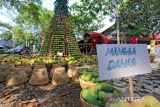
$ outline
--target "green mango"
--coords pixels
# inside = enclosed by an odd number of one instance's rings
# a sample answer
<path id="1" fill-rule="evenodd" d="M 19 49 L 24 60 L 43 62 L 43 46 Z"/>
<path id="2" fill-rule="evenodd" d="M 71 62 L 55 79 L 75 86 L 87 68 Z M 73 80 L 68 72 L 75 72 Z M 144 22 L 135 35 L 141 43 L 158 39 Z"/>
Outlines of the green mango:
<path id="1" fill-rule="evenodd" d="M 87 68 L 83 68 L 83 72 L 87 72 Z"/>
<path id="2" fill-rule="evenodd" d="M 88 91 L 90 91 L 90 95 L 92 95 L 97 98 L 98 98 L 98 94 L 97 96 L 98 92 L 95 87 L 93 87 Z"/>
<path id="3" fill-rule="evenodd" d="M 99 81 L 99 77 L 97 77 L 95 81 L 97 84 Z"/>
<path id="4" fill-rule="evenodd" d="M 82 72 L 86 72 L 86 68 L 79 68 L 78 71 Z"/>
<path id="5" fill-rule="evenodd" d="M 90 81 L 92 76 L 92 74 L 87 74 L 86 78 L 85 76 L 85 81 Z"/>
<path id="6" fill-rule="evenodd" d="M 105 101 L 105 100 L 107 97 L 107 93 L 104 91 L 99 91 L 98 94 L 98 98 L 103 101 Z"/>
<path id="7" fill-rule="evenodd" d="M 93 76 L 94 78 L 98 78 L 99 77 L 98 73 L 94 73 Z"/>
<path id="8" fill-rule="evenodd" d="M 87 98 L 85 99 L 88 103 L 93 105 L 98 106 L 98 99 L 97 101 L 96 97 L 93 96 L 89 94 L 85 97 Z"/>
<path id="9" fill-rule="evenodd" d="M 113 85 L 104 83 L 101 83 L 102 87 L 102 90 L 108 92 L 113 92 L 114 90 L 114 89 Z"/>
<path id="10" fill-rule="evenodd" d="M 86 68 L 86 72 L 90 72 L 90 69 Z"/>
<path id="11" fill-rule="evenodd" d="M 87 68 L 87 72 L 92 72 L 90 68 Z"/>
<path id="12" fill-rule="evenodd" d="M 86 74 L 83 74 L 81 77 L 82 80 L 86 81 Z"/>
<path id="13" fill-rule="evenodd" d="M 102 90 L 102 85 L 101 84 L 97 84 L 95 88 L 96 88 L 97 92 L 98 91 Z"/>
<path id="14" fill-rule="evenodd" d="M 84 99 L 86 100 L 88 95 L 90 94 L 90 91 L 88 89 L 84 89 L 83 91 L 82 89 L 82 94 L 81 94 Z"/>
<path id="15" fill-rule="evenodd" d="M 94 68 L 87 68 L 87 72 L 95 72 L 97 70 Z"/>
<path id="16" fill-rule="evenodd" d="M 120 103 L 112 103 L 106 102 L 105 105 L 105 107 L 122 107 Z"/>
<path id="17" fill-rule="evenodd" d="M 103 107 L 105 107 L 102 105 L 104 105 L 102 101 L 100 100 L 98 100 L 98 106 Z"/>
<path id="18" fill-rule="evenodd" d="M 97 80 L 95 78 L 91 78 L 91 80 L 93 83 Z"/>
<path id="19" fill-rule="evenodd" d="M 113 91 L 113 96 L 115 97 L 119 97 L 120 95 L 118 91 L 116 90 Z"/>
<path id="20" fill-rule="evenodd" d="M 93 72 L 96 72 L 96 69 L 95 68 L 91 68 L 92 73 Z"/>
<path id="21" fill-rule="evenodd" d="M 122 107 L 120 103 L 110 103 L 109 107 Z"/>
<path id="22" fill-rule="evenodd" d="M 107 101 L 105 104 L 105 107 L 109 107 L 110 105 L 109 101 L 108 103 Z"/>

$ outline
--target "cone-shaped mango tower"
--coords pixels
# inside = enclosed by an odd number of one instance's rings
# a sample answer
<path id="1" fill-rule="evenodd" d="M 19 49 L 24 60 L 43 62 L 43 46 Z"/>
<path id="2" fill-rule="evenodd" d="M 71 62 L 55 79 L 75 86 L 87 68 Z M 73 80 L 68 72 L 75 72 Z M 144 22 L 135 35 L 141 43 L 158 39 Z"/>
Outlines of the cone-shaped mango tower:
<path id="1" fill-rule="evenodd" d="M 65 56 L 71 55 L 72 56 L 79 56 L 80 54 L 80 50 L 76 40 L 76 38 L 74 34 L 73 28 L 68 15 L 68 0 L 56 0 L 55 3 L 55 7 L 54 11 L 55 13 L 52 19 L 51 25 L 50 27 L 50 31 L 48 35 L 47 34 L 46 39 L 41 49 L 41 54 L 45 54 L 47 57 L 50 54 L 56 54 L 58 52 L 64 53 Z"/>

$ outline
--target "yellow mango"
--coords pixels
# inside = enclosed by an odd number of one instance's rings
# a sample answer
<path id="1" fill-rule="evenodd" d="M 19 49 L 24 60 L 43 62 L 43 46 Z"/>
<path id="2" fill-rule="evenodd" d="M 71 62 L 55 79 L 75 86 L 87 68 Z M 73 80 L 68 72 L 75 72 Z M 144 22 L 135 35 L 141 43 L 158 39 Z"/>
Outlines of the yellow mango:
<path id="1" fill-rule="evenodd" d="M 160 107 L 160 102 L 158 104 L 157 102 L 154 106 L 153 104 L 153 107 Z"/>
<path id="2" fill-rule="evenodd" d="M 132 107 L 132 106 L 129 102 L 125 101 L 120 101 L 121 106 L 124 107 Z"/>
<path id="3" fill-rule="evenodd" d="M 132 107 L 147 107 L 141 100 L 140 101 L 136 101 L 132 102 Z"/>
<path id="4" fill-rule="evenodd" d="M 159 100 L 154 97 L 150 95 L 148 95 L 143 97 L 142 96 L 142 100 L 145 105 L 147 105 L 147 107 L 151 107 L 160 101 L 157 101 Z"/>

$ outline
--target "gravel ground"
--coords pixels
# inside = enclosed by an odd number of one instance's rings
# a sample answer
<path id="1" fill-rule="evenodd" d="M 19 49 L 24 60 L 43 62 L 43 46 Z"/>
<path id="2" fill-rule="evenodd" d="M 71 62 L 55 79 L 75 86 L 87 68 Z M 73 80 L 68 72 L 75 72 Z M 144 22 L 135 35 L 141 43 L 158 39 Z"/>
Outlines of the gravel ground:
<path id="1" fill-rule="evenodd" d="M 74 84 L 69 84 L 62 86 L 54 87 L 52 84 L 48 83 L 47 85 L 39 86 L 31 86 L 26 83 L 27 84 L 22 84 L 17 86 L 11 87 L 6 87 L 4 83 L 1 83 L 0 86 L 0 107 L 81 107 L 81 105 L 79 99 L 79 94 L 81 89 L 79 85 L 80 84 L 72 83 Z"/>

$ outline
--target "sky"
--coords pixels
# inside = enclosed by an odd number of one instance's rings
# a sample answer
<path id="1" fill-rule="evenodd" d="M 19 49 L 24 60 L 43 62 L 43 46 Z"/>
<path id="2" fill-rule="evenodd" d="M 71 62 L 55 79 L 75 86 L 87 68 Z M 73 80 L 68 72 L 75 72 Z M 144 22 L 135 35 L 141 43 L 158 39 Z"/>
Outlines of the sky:
<path id="1" fill-rule="evenodd" d="M 5 9 L 1 9 L 0 12 L 0 21 L 6 23 L 14 24 L 12 20 L 12 16 L 11 18 L 10 16 Z M 105 27 L 98 29 L 98 32 L 101 32 L 113 25 L 115 22 L 111 22 L 109 21 L 110 17 L 108 16 L 107 15 L 104 21 L 103 20 L 104 26 Z M 52 0 L 43 0 L 43 2 L 42 6 L 45 8 L 50 9 L 48 10 L 53 10 L 54 8 L 54 4 L 53 6 L 54 1 Z M 69 0 L 69 5 L 71 5 L 76 2 L 80 2 L 80 0 Z"/>
<path id="2" fill-rule="evenodd" d="M 9 13 L 8 15 L 5 9 L 1 9 L 3 10 L 0 10 L 0 21 L 4 22 L 5 23 L 11 23 L 12 21 L 13 20 L 9 17 Z"/>

